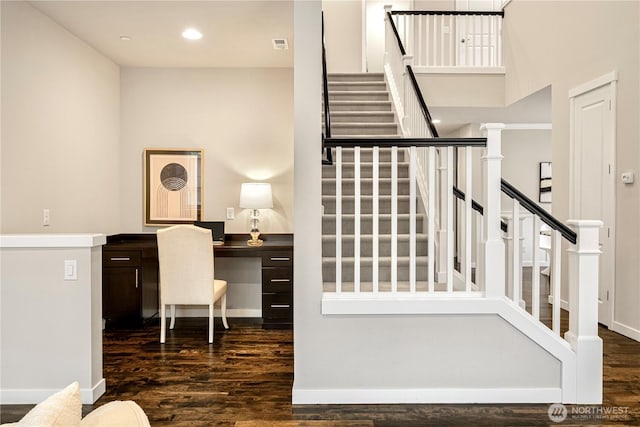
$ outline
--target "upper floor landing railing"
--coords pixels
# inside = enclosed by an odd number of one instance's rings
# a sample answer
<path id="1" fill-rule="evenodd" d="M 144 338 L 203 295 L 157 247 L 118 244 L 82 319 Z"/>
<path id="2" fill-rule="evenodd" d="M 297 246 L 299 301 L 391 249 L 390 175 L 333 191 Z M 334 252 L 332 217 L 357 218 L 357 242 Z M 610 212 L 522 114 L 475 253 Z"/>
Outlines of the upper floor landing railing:
<path id="1" fill-rule="evenodd" d="M 468 67 L 497 68 L 502 67 L 502 20 L 504 16 L 504 11 L 391 11 L 392 17 L 407 54 L 413 56 L 415 67 L 470 68 Z"/>

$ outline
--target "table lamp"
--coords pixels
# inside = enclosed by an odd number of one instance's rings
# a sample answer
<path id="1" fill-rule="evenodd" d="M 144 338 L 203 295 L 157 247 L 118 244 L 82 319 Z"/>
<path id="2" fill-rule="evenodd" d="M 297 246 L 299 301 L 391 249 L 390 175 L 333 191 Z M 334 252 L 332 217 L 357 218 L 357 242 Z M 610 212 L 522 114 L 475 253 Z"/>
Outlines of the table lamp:
<path id="1" fill-rule="evenodd" d="M 273 207 L 271 184 L 267 183 L 243 183 L 241 186 L 240 201 L 240 208 L 252 209 L 250 224 L 251 229 L 250 231 L 251 239 L 246 242 L 250 246 L 262 246 L 264 241 L 258 238 L 260 234 L 259 227 L 259 209 L 269 209 Z"/>

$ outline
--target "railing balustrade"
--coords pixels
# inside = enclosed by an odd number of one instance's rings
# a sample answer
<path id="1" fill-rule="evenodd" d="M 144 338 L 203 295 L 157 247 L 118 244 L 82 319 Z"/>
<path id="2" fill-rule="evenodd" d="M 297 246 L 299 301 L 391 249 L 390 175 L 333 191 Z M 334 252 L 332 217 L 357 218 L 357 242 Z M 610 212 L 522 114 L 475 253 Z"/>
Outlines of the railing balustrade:
<path id="1" fill-rule="evenodd" d="M 396 25 L 398 34 L 408 55 L 413 55 L 415 67 L 473 67 L 494 68 L 502 66 L 502 20 L 505 14 L 501 11 L 392 11 L 392 15 Z"/>

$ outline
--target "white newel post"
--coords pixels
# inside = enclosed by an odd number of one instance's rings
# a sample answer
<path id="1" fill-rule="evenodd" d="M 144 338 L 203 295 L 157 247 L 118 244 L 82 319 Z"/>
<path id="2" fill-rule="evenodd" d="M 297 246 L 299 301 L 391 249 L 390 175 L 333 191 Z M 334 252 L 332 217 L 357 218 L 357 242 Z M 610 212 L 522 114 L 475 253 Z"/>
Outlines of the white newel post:
<path id="1" fill-rule="evenodd" d="M 385 5 L 384 8 L 385 33 L 385 42 L 384 49 L 383 64 L 388 66 L 389 62 L 389 54 L 388 50 L 392 39 L 391 28 L 388 21 L 388 14 L 392 9 L 392 5 Z"/>
<path id="2" fill-rule="evenodd" d="M 497 298 L 505 296 L 505 249 L 500 226 L 501 222 L 501 161 L 503 157 L 501 153 L 501 133 L 506 125 L 497 123 L 487 123 L 481 128 L 486 131 L 487 139 L 487 144 L 483 158 L 483 183 L 485 196 L 483 221 L 484 235 L 483 249 L 484 253 L 484 283 L 486 296 Z"/>
<path id="3" fill-rule="evenodd" d="M 569 342 L 576 353 L 577 365 L 576 403 L 585 404 L 602 404 L 602 341 L 598 334 L 598 313 L 599 257 L 601 252 L 599 248 L 599 231 L 602 226 L 602 222 L 598 220 L 572 220 L 567 222 L 577 234 L 577 243 L 568 250 L 569 256 L 569 329 L 564 338 Z"/>

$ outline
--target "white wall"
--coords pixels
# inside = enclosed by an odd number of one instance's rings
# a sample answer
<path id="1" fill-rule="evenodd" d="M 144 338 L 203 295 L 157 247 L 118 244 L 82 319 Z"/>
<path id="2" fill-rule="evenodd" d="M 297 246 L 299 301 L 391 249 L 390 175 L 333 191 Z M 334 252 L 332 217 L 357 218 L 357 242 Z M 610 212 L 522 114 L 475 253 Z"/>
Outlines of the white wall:
<path id="1" fill-rule="evenodd" d="M 638 145 L 640 130 L 637 119 L 640 113 L 640 3 L 633 1 L 565 1 L 543 2 L 524 0 L 514 0 L 506 7 L 503 33 L 506 74 L 506 101 L 510 103 L 551 84 L 552 88 L 553 160 L 553 214 L 562 220 L 569 219 L 569 104 L 568 93 L 572 88 L 615 70 L 619 75 L 617 96 L 616 205 L 615 327 L 640 339 L 640 288 L 636 285 L 640 270 L 640 228 L 637 219 L 640 215 L 640 188 L 638 184 L 624 185 L 620 179 L 621 171 L 640 171 L 640 152 Z"/>
<path id="2" fill-rule="evenodd" d="M 241 182 L 266 181 L 273 185 L 274 210 L 262 212 L 260 230 L 266 233 L 289 233 L 293 227 L 293 90 L 292 69 L 265 68 L 261 69 L 177 69 L 123 68 L 121 80 L 121 166 L 120 195 L 122 232 L 155 231 L 156 228 L 143 227 L 143 148 L 195 148 L 204 150 L 204 220 L 225 220 L 227 207 L 235 208 L 237 219 L 226 221 L 226 233 L 248 233 L 249 211 L 238 208 Z"/>
<path id="3" fill-rule="evenodd" d="M 295 252 L 294 333 L 295 366 L 293 396 L 294 402 L 302 394 L 324 393 L 348 389 L 377 392 L 382 390 L 449 387 L 558 387 L 560 375 L 559 362 L 496 315 L 469 316 L 465 315 L 385 316 L 322 316 L 321 311 L 322 283 L 321 248 L 321 184 L 320 143 L 321 127 L 320 84 L 320 44 L 319 1 L 295 2 L 294 11 L 295 62 L 294 71 L 295 137 L 295 184 L 294 231 L 296 238 Z"/>
<path id="4" fill-rule="evenodd" d="M 358 72 L 363 72 L 363 22 L 364 0 L 322 0 L 322 10 L 324 15 L 325 33 L 325 43 L 327 59 L 327 68 L 329 73 Z"/>
<path id="5" fill-rule="evenodd" d="M 1 171 L 2 177 L 2 232 L 7 233 L 30 232 L 118 232 L 120 228 L 118 186 L 120 173 L 119 160 L 119 110 L 120 96 L 119 67 L 104 56 L 33 8 L 27 2 L 1 2 L 2 14 L 1 36 L 2 90 L 2 157 Z M 42 227 L 43 208 L 50 208 L 51 226 Z"/>
<path id="6" fill-rule="evenodd" d="M 391 5 L 394 10 L 412 10 L 412 0 L 366 0 L 365 22 L 366 46 L 367 68 L 368 72 L 383 72 L 383 63 L 385 48 L 385 26 L 384 21 L 385 17 L 384 10 L 384 5 Z"/>
<path id="7" fill-rule="evenodd" d="M 102 361 L 102 327 L 101 310 L 102 296 L 101 283 L 102 271 L 101 246 L 104 242 L 104 237 L 86 239 L 97 241 L 85 247 L 65 247 L 57 242 L 62 238 L 50 234 L 41 238 L 45 245 L 34 247 L 17 247 L 3 244 L 0 250 L 2 295 L 0 310 L 0 399 L 3 403 L 37 403 L 74 381 L 79 381 L 84 403 L 93 403 L 105 390 Z M 64 260 L 77 260 L 77 280 L 64 281 Z"/>

